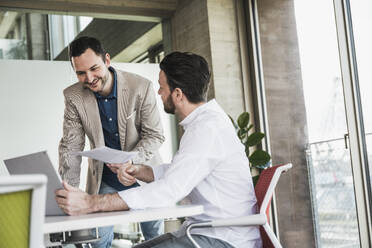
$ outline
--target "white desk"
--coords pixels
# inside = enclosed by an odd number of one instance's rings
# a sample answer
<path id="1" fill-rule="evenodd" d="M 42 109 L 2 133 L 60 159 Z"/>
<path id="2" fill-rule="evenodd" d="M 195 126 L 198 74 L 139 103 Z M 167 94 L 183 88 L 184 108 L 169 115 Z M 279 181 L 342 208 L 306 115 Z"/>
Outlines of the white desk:
<path id="1" fill-rule="evenodd" d="M 159 219 L 181 217 L 197 215 L 203 213 L 203 207 L 199 205 L 184 205 L 182 206 L 178 206 L 163 208 L 139 210 L 108 212 L 96 213 L 77 216 L 54 216 L 45 218 L 44 230 L 44 234 L 85 229 L 97 227 L 107 226 L 131 222 L 135 222 L 150 221 Z"/>

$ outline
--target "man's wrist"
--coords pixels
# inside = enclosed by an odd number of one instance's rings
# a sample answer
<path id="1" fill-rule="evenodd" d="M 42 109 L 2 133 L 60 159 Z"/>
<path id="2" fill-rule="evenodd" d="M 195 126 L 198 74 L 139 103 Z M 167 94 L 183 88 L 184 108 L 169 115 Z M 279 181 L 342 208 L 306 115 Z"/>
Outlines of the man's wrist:
<path id="1" fill-rule="evenodd" d="M 88 195 L 89 199 L 90 208 L 90 212 L 98 212 L 103 211 L 103 210 L 100 203 L 101 203 L 101 198 L 105 195 L 101 195 L 95 194 L 97 195 Z"/>
<path id="2" fill-rule="evenodd" d="M 133 166 L 134 170 L 132 175 L 137 179 L 140 174 L 141 165 L 135 164 L 133 164 Z"/>

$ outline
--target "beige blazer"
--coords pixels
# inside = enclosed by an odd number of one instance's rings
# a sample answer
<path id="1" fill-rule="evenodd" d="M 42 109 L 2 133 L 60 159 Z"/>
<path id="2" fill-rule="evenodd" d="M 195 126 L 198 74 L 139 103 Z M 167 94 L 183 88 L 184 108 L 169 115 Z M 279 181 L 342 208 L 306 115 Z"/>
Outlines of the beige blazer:
<path id="1" fill-rule="evenodd" d="M 117 74 L 117 91 L 118 125 L 121 147 L 125 151 L 139 151 L 138 156 L 132 161 L 137 164 L 159 164 L 161 161 L 158 150 L 164 141 L 163 131 L 154 91 L 150 81 L 138 75 L 122 71 L 116 70 Z M 78 187 L 80 181 L 81 161 L 81 156 L 71 156 L 70 152 L 83 150 L 85 145 L 85 135 L 88 137 L 91 149 L 105 145 L 103 132 L 100 118 L 98 105 L 94 94 L 90 89 L 83 87 L 83 84 L 78 82 L 64 90 L 65 104 L 63 127 L 63 136 L 59 145 L 59 172 L 63 179 L 72 185 Z M 103 163 L 99 161 L 88 159 L 89 165 L 87 179 L 86 191 L 91 194 L 98 193 L 100 186 L 103 169 Z"/>

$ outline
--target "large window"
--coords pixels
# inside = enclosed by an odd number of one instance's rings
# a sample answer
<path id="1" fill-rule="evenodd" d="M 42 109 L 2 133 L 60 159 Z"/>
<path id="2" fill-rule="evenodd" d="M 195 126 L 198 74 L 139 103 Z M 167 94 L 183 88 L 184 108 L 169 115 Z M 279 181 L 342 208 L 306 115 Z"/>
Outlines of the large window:
<path id="1" fill-rule="evenodd" d="M 278 143 L 288 144 L 288 149 L 295 151 L 280 153 L 276 151 L 277 160 L 286 161 L 293 155 L 295 171 L 291 180 L 298 182 L 285 182 L 284 191 L 292 196 L 308 185 L 302 181 L 304 175 L 296 175 L 305 171 L 305 168 L 297 169 L 303 165 L 297 156 L 299 151 L 303 152 L 300 158 L 306 158 L 308 166 L 311 199 L 316 242 L 316 247 L 359 247 L 360 242 L 356 203 L 350 151 L 345 145 L 344 138 L 348 131 L 344 97 L 342 75 L 338 45 L 338 36 L 336 26 L 333 1 L 329 0 L 325 1 L 321 0 L 310 1 L 294 0 L 297 31 L 297 37 L 292 34 L 288 38 L 279 35 L 277 30 L 270 32 L 274 27 L 282 29 L 286 34 L 291 33 L 284 29 L 291 29 L 291 25 L 288 20 L 280 19 L 284 11 L 277 11 L 279 25 L 272 25 L 273 19 L 263 15 L 263 19 L 260 27 L 264 27 L 264 38 L 262 52 L 268 47 L 267 55 L 288 56 L 290 59 L 279 57 L 290 64 L 285 66 L 268 64 L 263 63 L 263 68 L 255 68 L 257 74 L 266 70 L 269 83 L 266 89 L 268 104 L 279 103 L 272 99 L 287 97 L 289 102 L 298 100 L 300 106 L 302 99 L 302 88 L 305 100 L 306 118 L 296 108 L 289 105 L 272 107 L 269 111 L 284 112 L 299 112 L 295 117 L 283 112 L 283 116 L 298 119 L 298 124 L 293 121 L 286 123 L 285 128 L 292 128 L 298 132 L 304 132 L 304 137 L 300 135 L 287 143 L 270 129 L 271 140 L 277 142 L 273 147 L 277 149 Z M 288 206 L 288 210 L 297 211 L 292 215 L 294 228 L 298 227 L 299 222 L 307 223 L 308 209 L 299 208 L 303 202 L 297 204 L 290 202 L 279 206 Z M 285 225 L 280 225 L 279 233 L 285 245 L 298 246 L 300 242 L 305 242 L 304 247 L 311 247 L 309 243 L 302 240 L 301 233 L 307 230 L 298 230 L 299 237 L 293 239 L 299 243 L 291 242 L 294 232 L 290 228 L 282 230 Z M 296 51 L 297 40 L 292 37 L 298 38 L 302 82 L 301 77 L 297 77 L 297 57 L 297 53 L 277 53 L 270 51 L 282 47 L 286 51 L 291 46 L 283 42 L 291 43 Z M 289 201 L 290 197 L 283 197 L 281 192 L 278 196 L 278 203 Z M 284 217 L 279 212 L 284 210 L 278 209 L 278 218 L 280 223 Z M 258 95 L 261 105 L 265 104 L 264 98 Z M 305 122 L 308 128 L 305 132 L 302 128 Z M 306 233 L 305 238 L 312 239 L 311 234 Z M 283 220 L 285 224 L 292 225 L 291 221 Z M 273 57 L 273 61 L 279 61 L 277 57 Z M 279 119 L 278 123 L 270 124 L 280 126 Z M 301 197 L 308 197 L 305 192 Z M 304 150 L 304 142 L 308 142 Z M 280 130 L 273 127 L 276 132 Z"/>
<path id="2" fill-rule="evenodd" d="M 54 60 L 72 40 L 91 22 L 93 18 L 80 16 L 52 15 L 33 13 L 19 12 L 0 10 L 0 59 L 19 59 L 42 60 Z"/>
<path id="3" fill-rule="evenodd" d="M 368 205 L 368 195 L 365 189 L 369 179 L 369 171 L 366 163 L 372 158 L 371 152 L 367 157 L 367 149 L 372 150 L 372 119 L 370 114 L 372 110 L 372 101 L 367 98 L 371 90 L 369 70 L 370 64 L 372 36 L 368 29 L 372 23 L 371 13 L 372 5 L 370 1 L 343 1 L 321 0 L 307 1 L 295 0 L 296 20 L 307 118 L 309 141 L 307 151 L 307 160 L 309 169 L 315 231 L 318 247 L 365 247 L 369 243 L 367 214 L 364 207 Z"/>
<path id="4" fill-rule="evenodd" d="M 368 157 L 369 171 L 372 171 L 372 100 L 368 97 L 372 92 L 372 85 L 371 81 L 372 77 L 371 70 L 372 66 L 371 62 L 372 54 L 372 34 L 370 30 L 372 25 L 372 1 L 368 0 L 359 0 L 357 1 L 350 1 L 354 37 L 356 54 L 358 79 L 360 90 L 362 112 L 364 123 L 364 134 L 366 142 L 366 146 Z"/>
<path id="5" fill-rule="evenodd" d="M 17 12 L 7 11 L 0 11 L 0 59 L 28 59 L 27 40 L 27 29 L 26 27 L 28 19 L 26 14 L 22 14 Z"/>
<path id="6" fill-rule="evenodd" d="M 55 59 L 72 40 L 91 22 L 93 18 L 89 17 L 77 16 L 50 15 L 48 16 L 49 26 L 50 47 L 51 51 L 51 59 Z"/>
<path id="7" fill-rule="evenodd" d="M 68 44 L 78 36 L 91 36 L 99 39 L 111 57 L 112 61 L 118 62 L 151 63 L 159 63 L 164 54 L 163 49 L 161 24 L 157 22 L 134 21 L 97 18 L 82 16 L 77 16 L 34 13 L 8 11 L 0 9 L 0 59 L 52 60 L 68 60 Z"/>

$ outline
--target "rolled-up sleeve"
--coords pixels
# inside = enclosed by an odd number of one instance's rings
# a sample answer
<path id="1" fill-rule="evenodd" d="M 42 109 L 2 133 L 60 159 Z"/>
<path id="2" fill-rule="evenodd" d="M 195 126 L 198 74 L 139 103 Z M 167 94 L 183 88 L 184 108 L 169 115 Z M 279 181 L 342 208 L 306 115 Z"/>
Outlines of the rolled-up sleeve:
<path id="1" fill-rule="evenodd" d="M 151 167 L 153 171 L 154 177 L 154 181 L 156 181 L 162 178 L 167 170 L 170 168 L 171 164 L 167 163 L 169 164 L 153 165 L 151 165 Z"/>

